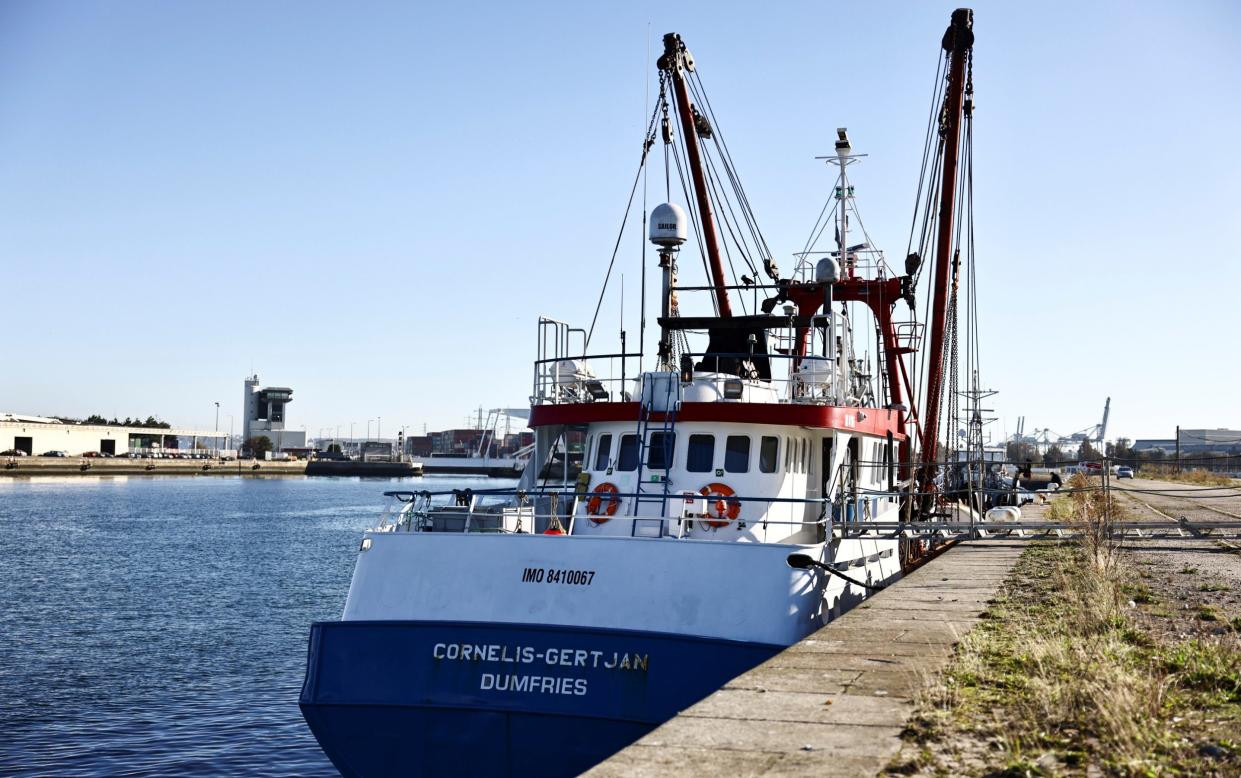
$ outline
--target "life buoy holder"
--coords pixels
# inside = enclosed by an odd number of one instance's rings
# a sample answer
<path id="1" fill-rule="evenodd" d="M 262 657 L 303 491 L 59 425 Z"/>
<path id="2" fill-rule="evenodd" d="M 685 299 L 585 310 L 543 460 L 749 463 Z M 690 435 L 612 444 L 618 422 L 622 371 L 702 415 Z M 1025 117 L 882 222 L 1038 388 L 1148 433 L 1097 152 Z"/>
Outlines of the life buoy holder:
<path id="1" fill-rule="evenodd" d="M 726 484 L 715 482 L 702 488 L 699 493 L 707 498 L 707 509 L 703 523 L 708 526 L 716 529 L 727 526 L 731 521 L 738 519 L 741 507 L 741 501 L 732 498 L 735 494 L 734 490 Z"/>
<path id="2" fill-rule="evenodd" d="M 607 481 L 596 486 L 585 508 L 593 523 L 600 524 L 607 522 L 611 516 L 615 515 L 620 505 L 620 497 L 613 496 L 620 492 L 617 486 Z"/>

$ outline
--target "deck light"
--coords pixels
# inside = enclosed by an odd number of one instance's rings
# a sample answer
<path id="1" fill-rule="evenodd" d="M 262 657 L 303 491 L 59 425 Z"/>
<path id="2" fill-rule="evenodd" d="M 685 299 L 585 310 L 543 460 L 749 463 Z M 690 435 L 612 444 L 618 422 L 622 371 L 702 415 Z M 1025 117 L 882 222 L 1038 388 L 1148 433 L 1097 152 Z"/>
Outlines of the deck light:
<path id="1" fill-rule="evenodd" d="M 737 400 L 742 398 L 744 387 L 743 382 L 738 378 L 729 378 L 724 380 L 723 391 L 724 399 Z"/>
<path id="2" fill-rule="evenodd" d="M 680 361 L 680 379 L 682 383 L 693 383 L 693 365 L 692 358 L 688 355 L 682 355 Z"/>

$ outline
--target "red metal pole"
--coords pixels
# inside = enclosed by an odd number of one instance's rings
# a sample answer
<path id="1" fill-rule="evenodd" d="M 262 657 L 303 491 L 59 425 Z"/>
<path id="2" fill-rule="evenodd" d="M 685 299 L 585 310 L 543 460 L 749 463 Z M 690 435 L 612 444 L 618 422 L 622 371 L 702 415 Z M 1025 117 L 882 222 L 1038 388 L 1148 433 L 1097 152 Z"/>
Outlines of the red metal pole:
<path id="1" fill-rule="evenodd" d="M 693 180 L 713 282 L 715 295 L 721 317 L 731 317 L 732 313 L 728 297 L 711 203 L 702 163 L 691 105 L 682 70 L 686 64 L 684 60 L 684 46 L 678 34 L 670 33 L 664 36 L 665 51 L 658 64 L 660 68 L 668 71 L 672 78 L 679 117 L 687 151 L 690 170 Z"/>
<path id="2" fill-rule="evenodd" d="M 947 303 L 949 295 L 949 272 L 952 261 L 953 224 L 966 57 L 973 43 L 971 9 L 958 9 L 953 12 L 950 25 L 943 38 L 943 48 L 951 54 L 946 100 L 942 181 L 930 336 L 926 412 L 922 419 L 922 434 L 921 447 L 923 464 L 920 485 L 927 488 L 934 479 L 938 449 L 938 420 L 943 390 L 943 359 L 946 334 L 945 329 Z"/>

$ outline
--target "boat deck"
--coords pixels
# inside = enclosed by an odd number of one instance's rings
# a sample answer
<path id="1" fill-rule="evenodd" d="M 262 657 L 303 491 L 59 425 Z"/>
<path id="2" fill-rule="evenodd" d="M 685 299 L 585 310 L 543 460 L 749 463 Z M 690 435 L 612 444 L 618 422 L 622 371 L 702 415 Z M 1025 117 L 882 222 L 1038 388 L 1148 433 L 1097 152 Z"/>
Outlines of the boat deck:
<path id="1" fill-rule="evenodd" d="M 972 628 L 1026 546 L 1024 541 L 998 539 L 963 542 L 770 660 L 744 674 L 587 773 L 591 776 L 822 774 L 877 776 L 900 748 L 900 734 L 926 678 L 944 668 L 958 640 Z"/>

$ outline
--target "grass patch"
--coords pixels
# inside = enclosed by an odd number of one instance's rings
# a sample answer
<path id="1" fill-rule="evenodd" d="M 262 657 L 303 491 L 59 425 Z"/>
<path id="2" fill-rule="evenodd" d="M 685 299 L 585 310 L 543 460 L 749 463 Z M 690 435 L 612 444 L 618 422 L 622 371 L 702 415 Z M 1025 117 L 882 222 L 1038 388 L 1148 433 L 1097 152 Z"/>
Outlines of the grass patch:
<path id="1" fill-rule="evenodd" d="M 1138 474 L 1144 478 L 1193 484 L 1207 486 L 1236 486 L 1237 482 L 1232 478 L 1201 469 L 1193 468 L 1183 468 L 1178 471 L 1176 467 L 1168 465 L 1143 465 Z"/>
<path id="2" fill-rule="evenodd" d="M 1241 705 L 1241 667 L 1236 652 L 1230 652 L 1221 643 L 1189 640 L 1157 653 L 1157 658 L 1174 681 L 1173 687 L 1182 691 L 1199 692 L 1198 699 L 1187 701 L 1189 705 L 1201 702 L 1203 698 L 1214 701 L 1215 706 Z"/>
<path id="3" fill-rule="evenodd" d="M 1201 592 L 1226 592 L 1231 591 L 1231 587 L 1226 585 L 1208 582 L 1198 585 L 1197 590 Z"/>
<path id="4" fill-rule="evenodd" d="M 1176 640 L 1175 634 L 1149 630 L 1149 615 L 1175 617 L 1165 606 L 1137 609 L 1157 602 L 1153 592 L 1119 553 L 1100 524 L 1118 520 L 1119 512 L 1098 493 L 1084 492 L 1058 498 L 1050 507 L 1064 519 L 1085 524 L 1078 543 L 1037 543 L 1025 552 L 984 618 L 961 640 L 949 669 L 925 693 L 904 735 L 910 744 L 893 768 L 922 775 L 1051 775 L 1096 766 L 1109 775 L 1241 774 L 1241 753 L 1228 738 L 1241 729 L 1241 644 L 1230 634 L 1224 639 Z M 1213 608 L 1201 606 L 1198 619 L 1223 619 Z M 1232 619 L 1232 628 L 1241 632 L 1241 619 Z"/>
<path id="5" fill-rule="evenodd" d="M 1128 595 L 1135 604 L 1153 604 L 1159 602 L 1148 585 L 1136 582 L 1122 584 L 1121 588 L 1121 592 Z"/>

